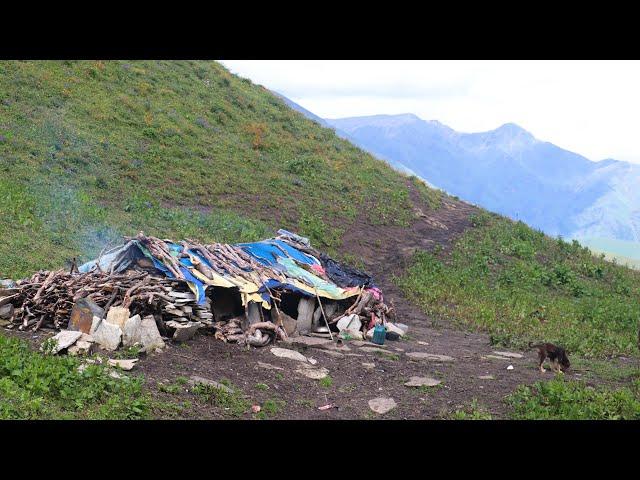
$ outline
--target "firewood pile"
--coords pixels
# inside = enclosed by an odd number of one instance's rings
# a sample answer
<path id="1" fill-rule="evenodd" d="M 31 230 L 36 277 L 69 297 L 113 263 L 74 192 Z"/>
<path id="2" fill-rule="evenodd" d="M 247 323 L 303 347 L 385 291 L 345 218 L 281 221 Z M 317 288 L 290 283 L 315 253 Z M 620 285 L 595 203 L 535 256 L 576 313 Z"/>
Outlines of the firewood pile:
<path id="1" fill-rule="evenodd" d="M 147 272 L 132 270 L 119 274 L 96 271 L 84 274 L 70 273 L 64 270 L 40 271 L 28 278 L 17 282 L 14 288 L 0 290 L 0 301 L 4 305 L 12 305 L 11 311 L 7 310 L 6 315 L 11 321 L 10 328 L 37 331 L 42 328 L 66 329 L 73 307 L 80 298 L 88 298 L 106 311 L 113 306 L 129 308 L 132 313 L 143 315 L 164 313 L 167 320 L 176 320 L 185 322 L 193 318 L 206 325 L 212 325 L 213 316 L 207 306 L 189 305 L 191 303 L 195 304 L 195 297 L 184 282 L 179 282 L 151 275 Z"/>

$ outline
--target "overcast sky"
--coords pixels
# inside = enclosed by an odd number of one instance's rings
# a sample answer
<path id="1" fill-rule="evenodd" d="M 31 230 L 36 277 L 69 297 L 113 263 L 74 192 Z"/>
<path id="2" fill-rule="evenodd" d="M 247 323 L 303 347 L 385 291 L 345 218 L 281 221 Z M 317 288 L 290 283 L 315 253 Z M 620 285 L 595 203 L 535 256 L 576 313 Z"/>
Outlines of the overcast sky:
<path id="1" fill-rule="evenodd" d="M 459 131 L 474 132 L 490 130 L 509 122 L 517 123 L 538 138 L 583 155 L 592 160 L 612 158 L 640 163 L 640 145 L 637 140 L 640 135 L 640 61 L 240 61 L 224 60 L 223 64 L 234 73 L 281 93 L 310 111 L 324 118 L 335 118 L 379 114 L 413 113 L 425 120 L 437 120 Z"/>

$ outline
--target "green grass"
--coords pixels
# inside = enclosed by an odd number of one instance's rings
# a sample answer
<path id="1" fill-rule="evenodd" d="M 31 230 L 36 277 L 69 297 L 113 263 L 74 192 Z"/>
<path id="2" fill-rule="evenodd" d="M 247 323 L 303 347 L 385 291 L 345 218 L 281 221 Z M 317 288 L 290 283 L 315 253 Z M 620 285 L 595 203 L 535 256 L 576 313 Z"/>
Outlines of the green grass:
<path id="1" fill-rule="evenodd" d="M 373 224 L 408 225 L 412 219 L 406 176 L 399 175 L 386 164 L 287 107 L 284 102 L 264 88 L 233 75 L 215 61 L 0 61 L 0 206 L 0 277 L 23 277 L 38 269 L 59 267 L 74 255 L 85 261 L 97 255 L 106 242 L 119 242 L 121 235 L 135 235 L 139 230 L 164 238 L 194 238 L 204 241 L 249 241 L 272 235 L 281 226 L 311 237 L 315 245 L 335 253 L 342 244 L 342 232 L 359 217 Z"/>
<path id="2" fill-rule="evenodd" d="M 320 387 L 321 386 L 325 388 L 330 388 L 333 384 L 333 379 L 329 376 L 327 376 L 319 380 Z"/>
<path id="3" fill-rule="evenodd" d="M 450 413 L 446 418 L 453 420 L 491 420 L 492 416 L 485 408 L 479 405 L 478 401 L 474 398 L 470 404 L 464 408 L 458 409 Z"/>
<path id="4" fill-rule="evenodd" d="M 546 341 L 563 345 L 572 354 L 600 358 L 612 355 L 637 355 L 638 321 L 640 317 L 640 272 L 612 264 L 594 255 L 579 243 L 550 238 L 524 224 L 483 212 L 472 219 L 473 226 L 456 242 L 451 254 L 418 252 L 410 269 L 397 281 L 409 298 L 413 298 L 427 313 L 437 318 L 450 319 L 462 326 L 488 331 L 494 344 L 517 348 L 526 348 L 528 341 Z"/>
<path id="5" fill-rule="evenodd" d="M 82 372 L 77 371 L 81 361 L 75 357 L 61 356 L 49 356 L 32 350 L 25 341 L 0 335 L 0 419 L 140 419 L 147 418 L 153 404 L 148 395 L 142 392 L 142 379 L 127 376 L 121 379 L 114 379 L 108 375 L 108 369 L 102 365 L 90 365 Z"/>
<path id="6" fill-rule="evenodd" d="M 527 419 L 600 420 L 640 419 L 640 380 L 633 381 L 630 386 L 613 389 L 602 387 L 595 388 L 582 382 L 555 379 L 547 382 L 538 382 L 533 386 L 521 386 L 511 395 L 506 400 L 513 410 L 511 416 L 515 419 Z"/>
<path id="7" fill-rule="evenodd" d="M 258 419 L 264 419 L 271 418 L 279 414 L 283 410 L 286 405 L 286 401 L 278 399 L 268 399 L 262 404 L 261 411 L 254 415 Z"/>
<path id="8" fill-rule="evenodd" d="M 198 383 L 193 388 L 193 392 L 201 397 L 205 402 L 210 402 L 219 407 L 225 415 L 235 417 L 240 417 L 249 411 L 251 404 L 242 394 L 240 390 L 232 385 L 227 381 L 223 380 L 220 382 L 231 388 L 232 392 L 226 391 L 211 385 Z"/>

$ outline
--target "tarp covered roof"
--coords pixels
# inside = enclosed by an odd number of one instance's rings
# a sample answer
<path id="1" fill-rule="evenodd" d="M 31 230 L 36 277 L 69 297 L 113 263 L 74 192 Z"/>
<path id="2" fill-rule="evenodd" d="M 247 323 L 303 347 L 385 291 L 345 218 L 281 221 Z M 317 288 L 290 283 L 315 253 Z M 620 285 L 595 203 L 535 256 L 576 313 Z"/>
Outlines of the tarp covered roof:
<path id="1" fill-rule="evenodd" d="M 162 240 L 141 234 L 126 241 L 123 245 L 110 250 L 98 258 L 79 267 L 81 274 L 96 268 L 106 271 L 121 272 L 135 267 L 152 268 L 170 278 L 186 281 L 194 293 L 199 304 L 205 303 L 205 289 L 209 286 L 215 286 L 239 289 L 244 305 L 249 301 L 261 303 L 266 308 L 270 308 L 271 302 L 270 290 L 276 289 L 294 291 L 309 296 L 317 296 L 337 300 L 348 298 L 359 294 L 363 288 L 372 290 L 376 296 L 381 295 L 368 274 L 342 264 L 314 250 L 309 244 L 308 239 L 280 229 L 278 237 L 252 243 L 226 244 L 217 243 L 204 245 L 191 241 L 174 242 L 167 239 Z"/>

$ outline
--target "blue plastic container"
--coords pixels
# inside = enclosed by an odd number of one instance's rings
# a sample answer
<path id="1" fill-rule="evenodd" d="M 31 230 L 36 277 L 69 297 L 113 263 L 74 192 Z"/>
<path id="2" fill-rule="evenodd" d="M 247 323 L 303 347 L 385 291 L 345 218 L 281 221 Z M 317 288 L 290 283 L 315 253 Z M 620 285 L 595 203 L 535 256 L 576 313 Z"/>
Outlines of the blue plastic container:
<path id="1" fill-rule="evenodd" d="M 373 337 L 372 339 L 373 343 L 375 343 L 379 345 L 384 345 L 385 341 L 386 333 L 386 329 L 383 324 L 379 324 L 374 327 Z"/>

